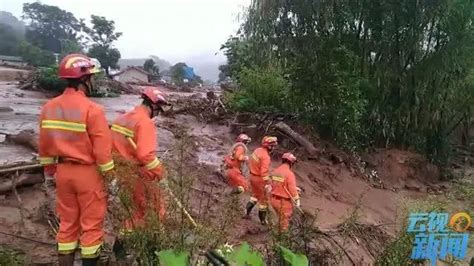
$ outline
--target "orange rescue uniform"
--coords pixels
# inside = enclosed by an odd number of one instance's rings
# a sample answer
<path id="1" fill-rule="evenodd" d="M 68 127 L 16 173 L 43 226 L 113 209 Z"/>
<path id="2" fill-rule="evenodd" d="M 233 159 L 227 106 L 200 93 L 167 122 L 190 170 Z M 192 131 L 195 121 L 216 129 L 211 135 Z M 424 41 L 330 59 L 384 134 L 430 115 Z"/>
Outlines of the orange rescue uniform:
<path id="1" fill-rule="evenodd" d="M 127 160 L 131 160 L 141 166 L 140 171 L 141 179 L 135 180 L 125 180 L 129 187 L 133 188 L 133 192 L 134 212 L 131 218 L 125 222 L 125 230 L 132 230 L 136 227 L 144 225 L 147 206 L 147 202 L 151 202 L 152 207 L 154 211 L 159 214 L 160 219 L 164 219 L 165 211 L 164 198 L 161 196 L 162 192 L 154 181 L 160 181 L 163 177 L 163 169 L 161 164 L 156 155 L 157 140 L 156 135 L 157 132 L 153 121 L 150 119 L 148 111 L 145 106 L 139 105 L 129 112 L 121 116 L 114 121 L 111 128 L 112 132 L 113 146 L 114 150 Z"/>
<path id="2" fill-rule="evenodd" d="M 107 194 L 104 189 L 103 179 L 98 170 L 105 172 L 115 168 L 111 155 L 111 137 L 104 111 L 101 107 L 86 97 L 84 93 L 73 88 L 66 88 L 63 94 L 47 102 L 42 108 L 40 118 L 39 149 L 40 163 L 46 166 L 57 163 L 56 182 L 57 193 L 56 202 L 57 213 L 60 220 L 59 231 L 57 235 L 58 248 L 59 254 L 70 254 L 80 245 L 82 258 L 92 258 L 97 257 L 103 242 L 103 223 L 107 206 Z"/>
<path id="3" fill-rule="evenodd" d="M 269 171 L 271 163 L 271 159 L 268 151 L 266 148 L 260 147 L 254 151 L 249 159 L 248 165 L 250 173 L 250 183 L 252 194 L 250 201 L 259 203 L 259 209 L 267 209 L 267 201 L 265 197 L 264 187 L 269 181 Z"/>
<path id="4" fill-rule="evenodd" d="M 293 210 L 293 206 L 292 197 L 295 201 L 299 199 L 296 183 L 296 179 L 294 174 L 287 163 L 283 163 L 278 167 L 271 173 L 272 187 L 272 191 L 271 204 L 274 209 L 278 214 L 279 220 L 279 226 L 281 231 L 285 231 L 288 229 L 289 223 Z"/>
<path id="5" fill-rule="evenodd" d="M 240 189 L 244 191 L 248 190 L 248 186 L 245 178 L 242 173 L 242 166 L 245 161 L 246 157 L 247 148 L 245 144 L 241 142 L 236 142 L 231 149 L 231 155 L 225 156 L 224 160 L 226 171 L 225 169 L 225 174 L 228 179 L 229 184 L 234 188 Z"/>

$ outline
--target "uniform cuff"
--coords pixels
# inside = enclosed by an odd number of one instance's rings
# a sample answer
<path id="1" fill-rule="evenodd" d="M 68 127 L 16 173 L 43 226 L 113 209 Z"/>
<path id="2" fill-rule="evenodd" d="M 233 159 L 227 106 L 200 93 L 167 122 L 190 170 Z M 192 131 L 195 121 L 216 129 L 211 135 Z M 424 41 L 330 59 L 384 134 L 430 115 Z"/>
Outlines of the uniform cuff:
<path id="1" fill-rule="evenodd" d="M 158 160 L 159 159 L 155 157 L 152 161 L 145 165 L 145 167 L 147 170 L 151 170 L 159 166 L 160 165 L 160 161 Z"/>
<path id="2" fill-rule="evenodd" d="M 45 165 L 54 164 L 56 162 L 55 157 L 39 157 L 39 161 L 41 165 Z"/>
<path id="3" fill-rule="evenodd" d="M 112 160 L 104 164 L 100 164 L 98 165 L 100 169 L 101 172 L 105 172 L 113 169 L 114 167 L 114 161 Z"/>

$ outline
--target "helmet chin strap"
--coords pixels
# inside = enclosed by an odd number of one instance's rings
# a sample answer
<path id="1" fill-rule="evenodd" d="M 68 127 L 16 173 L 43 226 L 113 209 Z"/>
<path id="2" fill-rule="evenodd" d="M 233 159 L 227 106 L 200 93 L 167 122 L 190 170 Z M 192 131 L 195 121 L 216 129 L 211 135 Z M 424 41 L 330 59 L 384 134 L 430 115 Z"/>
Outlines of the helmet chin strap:
<path id="1" fill-rule="evenodd" d="M 91 77 L 89 76 L 88 76 L 81 79 L 81 84 L 82 84 L 86 87 L 86 91 L 85 92 L 87 96 L 91 95 L 91 94 L 93 90 L 93 85 L 91 81 Z"/>
<path id="2" fill-rule="evenodd" d="M 160 107 L 156 105 L 151 105 L 150 108 L 151 112 L 150 113 L 150 118 L 153 118 L 159 115 L 162 110 L 161 107 Z M 155 107 L 156 106 L 158 107 Z"/>

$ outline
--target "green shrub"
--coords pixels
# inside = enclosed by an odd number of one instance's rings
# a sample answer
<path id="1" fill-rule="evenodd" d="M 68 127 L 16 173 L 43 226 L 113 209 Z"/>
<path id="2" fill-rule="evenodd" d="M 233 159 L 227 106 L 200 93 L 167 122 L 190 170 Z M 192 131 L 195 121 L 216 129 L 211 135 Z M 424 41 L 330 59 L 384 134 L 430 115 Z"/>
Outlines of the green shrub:
<path id="1" fill-rule="evenodd" d="M 54 54 L 50 51 L 40 49 L 40 48 L 29 43 L 25 41 L 22 41 L 19 45 L 18 49 L 19 53 L 24 61 L 31 65 L 36 66 L 47 66 L 51 65 L 55 63 L 55 58 Z"/>
<path id="2" fill-rule="evenodd" d="M 27 260 L 24 254 L 22 254 L 14 250 L 0 246 L 0 265 L 18 266 L 27 265 L 28 265 Z"/>
<path id="3" fill-rule="evenodd" d="M 260 112 L 265 111 L 271 111 L 289 113 L 291 106 L 288 102 L 288 82 L 282 77 L 281 70 L 277 67 L 271 67 L 264 69 L 260 69 L 244 68 L 239 74 L 239 80 L 240 90 L 232 97 L 231 106 L 237 110 L 242 111 Z"/>
<path id="4" fill-rule="evenodd" d="M 58 67 L 56 66 L 51 66 L 49 67 L 43 67 L 39 69 L 39 78 L 38 82 L 40 87 L 46 90 L 53 91 L 63 91 L 67 84 L 66 81 L 58 78 Z"/>

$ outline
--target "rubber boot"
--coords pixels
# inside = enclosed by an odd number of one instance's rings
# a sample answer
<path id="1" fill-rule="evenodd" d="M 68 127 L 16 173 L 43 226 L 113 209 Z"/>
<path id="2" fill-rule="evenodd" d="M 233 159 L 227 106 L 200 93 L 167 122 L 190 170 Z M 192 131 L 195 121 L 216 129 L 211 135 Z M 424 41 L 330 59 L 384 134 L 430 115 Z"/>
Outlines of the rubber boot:
<path id="1" fill-rule="evenodd" d="M 58 260 L 59 266 L 72 266 L 74 265 L 74 261 L 75 253 L 73 252 L 69 254 L 59 254 L 58 256 Z"/>
<path id="2" fill-rule="evenodd" d="M 98 265 L 98 263 L 99 257 L 95 258 L 83 258 L 82 261 L 82 266 L 94 266 Z"/>
<path id="3" fill-rule="evenodd" d="M 263 209 L 261 209 L 260 211 L 259 209 L 258 215 L 260 222 L 262 225 L 266 225 L 268 224 L 267 221 L 266 216 L 267 218 L 267 210 Z"/>
<path id="4" fill-rule="evenodd" d="M 252 210 L 256 204 L 256 202 L 250 201 L 248 201 L 246 207 L 246 215 L 243 217 L 246 219 L 250 219 L 250 214 Z"/>

